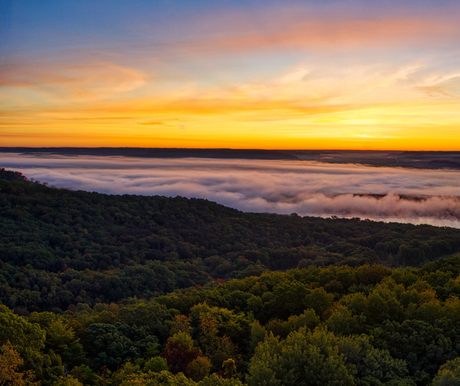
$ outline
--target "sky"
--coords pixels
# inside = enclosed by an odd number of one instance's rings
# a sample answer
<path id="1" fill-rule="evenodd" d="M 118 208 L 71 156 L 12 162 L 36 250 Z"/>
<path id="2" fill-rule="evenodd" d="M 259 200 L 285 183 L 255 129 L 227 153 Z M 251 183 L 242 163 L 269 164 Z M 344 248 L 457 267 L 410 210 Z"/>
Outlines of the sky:
<path id="1" fill-rule="evenodd" d="M 31 155 L 8 153 L 0 153 L 0 165 L 22 172 L 25 176 L 63 188 L 113 194 L 125 194 L 175 196 L 203 198 L 247 212 L 263 212 L 319 216 L 357 217 L 382 221 L 410 222 L 416 224 L 427 224 L 460 228 L 460 180 L 456 170 L 421 170 L 344 164 L 338 165 L 300 161 L 234 160 L 219 160 L 192 158 L 172 159 L 78 156 L 63 156 L 47 154 Z M 378 199 L 368 193 L 380 194 L 384 196 Z M 417 200 L 407 199 L 407 196 L 417 197 Z"/>
<path id="2" fill-rule="evenodd" d="M 0 146 L 86 146 L 90 147 L 109 146 L 222 148 L 404 150 L 460 150 L 460 2 L 447 0 L 208 0 L 39 0 L 1 0 L 0 8 Z"/>

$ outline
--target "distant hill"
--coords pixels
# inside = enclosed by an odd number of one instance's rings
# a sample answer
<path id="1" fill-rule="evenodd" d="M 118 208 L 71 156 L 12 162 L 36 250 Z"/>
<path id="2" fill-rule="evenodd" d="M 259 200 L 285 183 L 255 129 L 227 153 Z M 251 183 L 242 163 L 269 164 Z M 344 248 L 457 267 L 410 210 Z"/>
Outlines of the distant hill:
<path id="1" fill-rule="evenodd" d="M 24 148 L 26 147 L 10 148 L 0 147 L 0 152 L 14 153 L 35 154 L 83 155 L 100 156 L 119 156 L 149 158 L 186 158 L 190 157 L 201 158 L 232 159 L 290 160 L 299 159 L 295 156 L 282 151 L 272 150 L 244 149 L 197 149 L 175 148 L 80 148 L 76 147 L 56 148 Z"/>
<path id="2" fill-rule="evenodd" d="M 106 147 L 96 148 L 68 147 L 44 148 L 12 147 L 0 147 L 0 153 L 18 153 L 35 155 L 42 154 L 98 156 L 119 156 L 149 158 L 186 158 L 190 157 L 199 158 L 230 159 L 282 160 L 312 161 L 324 163 L 333 163 L 358 164 L 379 167 L 398 167 L 424 169 L 449 169 L 460 170 L 460 152 L 450 151 L 446 152 L 440 151 L 366 151 L 344 150 L 274 150 L 252 149 L 205 149 L 183 148 L 110 148 Z"/>

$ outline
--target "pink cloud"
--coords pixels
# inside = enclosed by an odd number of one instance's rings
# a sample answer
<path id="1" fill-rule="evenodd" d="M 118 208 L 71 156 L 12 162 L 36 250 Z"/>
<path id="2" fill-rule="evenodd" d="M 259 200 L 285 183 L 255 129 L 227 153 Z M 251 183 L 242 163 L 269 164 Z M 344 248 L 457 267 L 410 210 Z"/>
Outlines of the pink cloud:
<path id="1" fill-rule="evenodd" d="M 54 62 L 25 60 L 23 61 L 7 61 L 0 66 L 0 87 L 28 88 L 33 87 L 52 94 L 61 98 L 84 99 L 95 99 L 138 88 L 145 84 L 145 74 L 139 70 L 104 61 L 92 61 L 84 60 L 80 62 L 72 63 L 68 61 Z"/>
<path id="2" fill-rule="evenodd" d="M 283 5 L 260 7 L 257 11 L 235 10 L 219 13 L 213 12 L 201 14 L 184 21 L 182 25 L 178 27 L 182 37 L 177 38 L 168 45 L 172 52 L 184 50 L 190 53 L 214 52 L 219 53 L 252 52 L 282 49 L 320 49 L 335 50 L 355 48 L 400 47 L 426 46 L 434 43 L 438 47 L 447 43 L 457 42 L 460 35 L 460 26 L 456 17 L 459 11 L 458 4 L 453 3 L 441 9 L 408 8 L 403 6 L 383 7 L 369 7 L 346 2 L 341 5 L 327 6 Z M 145 26 L 138 27 L 145 33 L 149 33 L 151 27 Z"/>

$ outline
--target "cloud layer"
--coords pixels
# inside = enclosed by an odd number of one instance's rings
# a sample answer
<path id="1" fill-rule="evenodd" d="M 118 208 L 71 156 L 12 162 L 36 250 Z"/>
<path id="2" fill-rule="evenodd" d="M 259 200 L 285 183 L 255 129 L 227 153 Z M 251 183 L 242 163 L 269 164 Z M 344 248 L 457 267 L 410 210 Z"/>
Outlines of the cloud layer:
<path id="1" fill-rule="evenodd" d="M 391 168 L 377 168 L 358 165 L 335 165 L 296 161 L 222 160 L 198 159 L 141 159 L 121 157 L 70 157 L 43 155 L 0 154 L 0 166 L 23 172 L 26 176 L 47 182 L 58 187 L 114 194 L 156 195 L 194 197 L 208 199 L 240 210 L 252 212 L 271 212 L 283 214 L 297 213 L 301 215 L 358 217 L 378 220 L 433 224 L 434 225 L 460 227 L 460 180 L 458 171 L 438 170 L 418 170 Z M 418 198 L 408 200 L 407 196 L 413 196 Z"/>

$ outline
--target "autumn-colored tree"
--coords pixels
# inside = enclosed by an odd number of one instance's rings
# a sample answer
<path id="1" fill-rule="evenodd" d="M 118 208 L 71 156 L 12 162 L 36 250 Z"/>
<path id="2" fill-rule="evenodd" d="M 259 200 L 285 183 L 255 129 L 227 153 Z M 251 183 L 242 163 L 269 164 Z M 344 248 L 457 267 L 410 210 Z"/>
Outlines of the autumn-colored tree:
<path id="1" fill-rule="evenodd" d="M 165 358 L 173 373 L 185 372 L 189 363 L 200 356 L 200 354 L 197 349 L 193 347 L 193 341 L 190 335 L 183 332 L 175 333 L 171 338 L 168 339 L 165 350 L 161 355 Z"/>
<path id="2" fill-rule="evenodd" d="M 1 347 L 0 362 L 0 386 L 38 386 L 40 382 L 34 382 L 34 374 L 30 371 L 21 371 L 20 369 L 23 364 L 23 360 L 20 356 L 14 349 L 10 342 L 8 342 Z"/>
<path id="3" fill-rule="evenodd" d="M 236 372 L 236 364 L 234 360 L 230 358 L 223 362 L 222 368 L 223 376 L 227 378 L 230 378 L 234 376 Z"/>
<path id="4" fill-rule="evenodd" d="M 187 366 L 186 371 L 186 375 L 192 379 L 197 382 L 200 381 L 209 375 L 212 365 L 208 358 L 204 357 L 199 357 L 191 361 Z"/>
<path id="5" fill-rule="evenodd" d="M 175 333 L 182 332 L 192 335 L 192 329 L 190 323 L 190 318 L 185 315 L 176 315 L 174 319 L 172 328 L 171 329 L 171 335 L 174 335 Z"/>
<path id="6" fill-rule="evenodd" d="M 202 348 L 207 352 L 211 346 L 215 341 L 218 331 L 218 323 L 217 319 L 210 314 L 203 314 L 200 318 L 200 343 Z"/>

